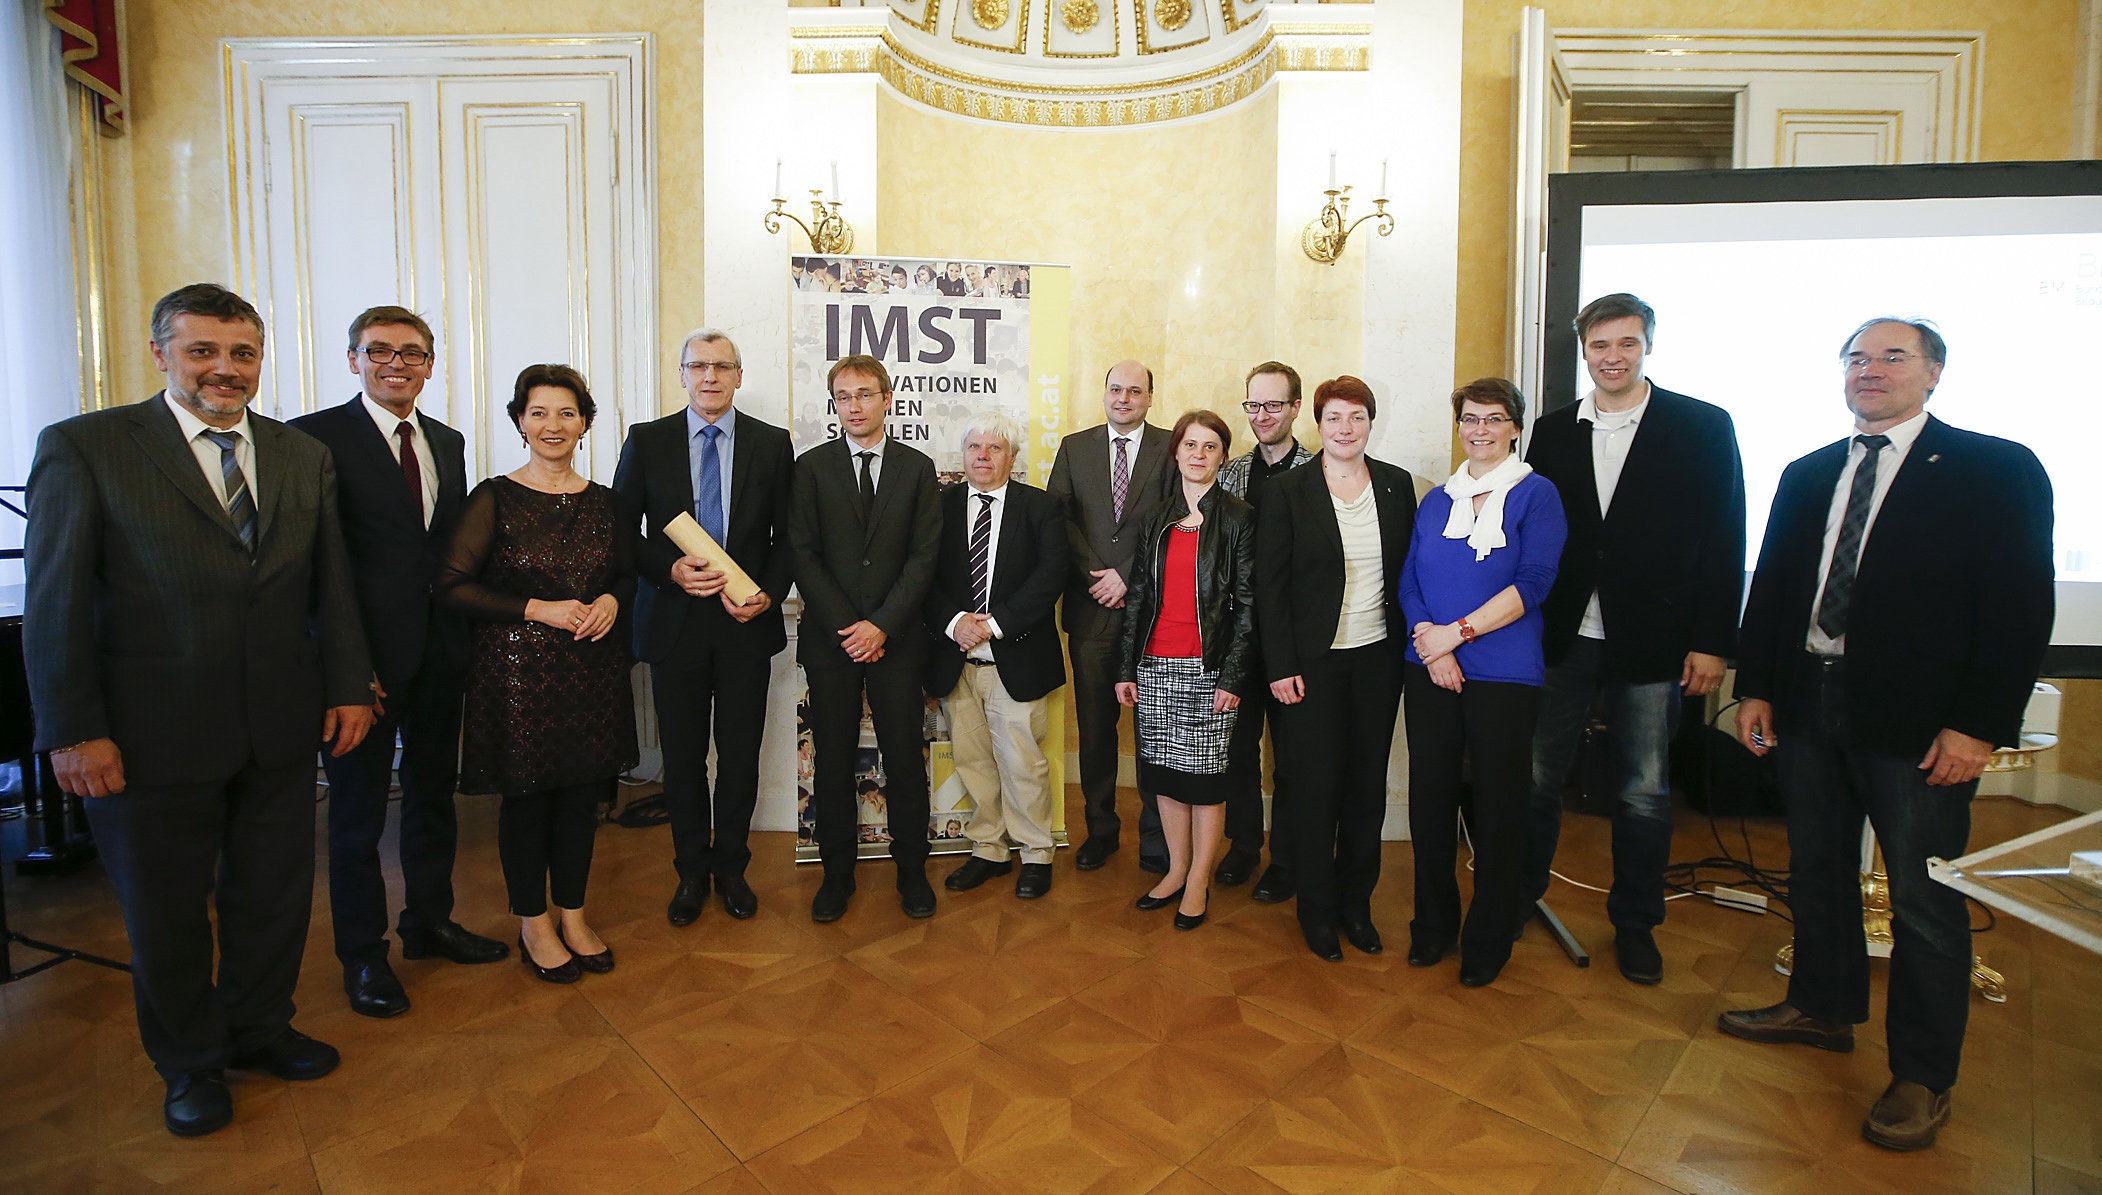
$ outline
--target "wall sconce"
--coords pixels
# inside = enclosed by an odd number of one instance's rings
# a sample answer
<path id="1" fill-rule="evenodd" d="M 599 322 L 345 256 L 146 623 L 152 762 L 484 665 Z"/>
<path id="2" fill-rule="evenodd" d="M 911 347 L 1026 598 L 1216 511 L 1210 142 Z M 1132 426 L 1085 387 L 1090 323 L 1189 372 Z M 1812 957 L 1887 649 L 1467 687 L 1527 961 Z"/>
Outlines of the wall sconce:
<path id="1" fill-rule="evenodd" d="M 804 231 L 815 253 L 833 255 L 851 252 L 854 241 L 853 229 L 839 214 L 837 161 L 832 162 L 832 199 L 827 204 L 820 189 L 810 188 L 812 221 L 808 224 L 786 209 L 781 184 L 781 160 L 777 158 L 774 206 L 762 219 L 765 227 L 770 234 L 780 234 L 782 217 L 793 222 Z"/>
<path id="2" fill-rule="evenodd" d="M 1381 194 L 1375 201 L 1375 212 L 1361 217 L 1356 222 L 1346 222 L 1350 186 L 1337 187 L 1335 179 L 1336 155 L 1331 153 L 1329 187 L 1323 192 L 1328 199 L 1318 217 L 1306 225 L 1302 235 L 1302 249 L 1312 261 L 1332 265 L 1343 253 L 1349 236 L 1357 226 L 1368 220 L 1378 220 L 1377 233 L 1382 236 L 1390 236 L 1395 223 L 1393 214 L 1385 212 L 1387 164 L 1383 159 Z"/>

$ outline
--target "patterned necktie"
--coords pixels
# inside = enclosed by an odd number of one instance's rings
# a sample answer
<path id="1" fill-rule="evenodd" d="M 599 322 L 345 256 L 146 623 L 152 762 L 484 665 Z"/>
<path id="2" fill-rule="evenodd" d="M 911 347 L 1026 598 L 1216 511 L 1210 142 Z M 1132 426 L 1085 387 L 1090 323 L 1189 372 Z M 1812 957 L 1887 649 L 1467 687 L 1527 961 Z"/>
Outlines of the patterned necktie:
<path id="1" fill-rule="evenodd" d="M 1817 625 L 1830 639 L 1837 640 L 1845 634 L 1851 594 L 1874 495 L 1880 451 L 1891 443 L 1889 437 L 1882 435 L 1862 435 L 1854 438 L 1867 452 L 1856 469 L 1818 612 Z"/>
<path id="2" fill-rule="evenodd" d="M 719 545 L 724 542 L 726 535 L 722 495 L 721 471 L 718 441 L 723 432 L 720 426 L 709 424 L 700 429 L 704 442 L 700 458 L 695 497 L 695 519 Z"/>
<path id="3" fill-rule="evenodd" d="M 867 518 L 873 507 L 875 492 L 870 470 L 875 456 L 874 451 L 862 451 L 856 453 L 859 463 L 859 490 L 863 516 Z"/>
<path id="4" fill-rule="evenodd" d="M 976 495 L 982 502 L 973 526 L 970 543 L 971 589 L 974 612 L 989 613 L 989 586 L 991 519 L 994 496 L 988 492 Z"/>
<path id="5" fill-rule="evenodd" d="M 255 552 L 258 526 L 258 513 L 237 459 L 237 449 L 242 437 L 236 432 L 205 431 L 202 435 L 220 448 L 222 483 L 228 512 L 236 527 L 243 546 L 251 555 Z"/>
<path id="6" fill-rule="evenodd" d="M 413 444 L 413 425 L 406 419 L 398 424 L 396 432 L 400 446 L 399 458 L 403 475 L 420 521 L 425 519 L 423 484 L 420 463 Z"/>
<path id="7" fill-rule="evenodd" d="M 1114 458 L 1112 476 L 1113 522 L 1121 522 L 1127 496 L 1130 477 L 1128 453 L 1128 437 L 1115 437 L 1114 442 Z"/>

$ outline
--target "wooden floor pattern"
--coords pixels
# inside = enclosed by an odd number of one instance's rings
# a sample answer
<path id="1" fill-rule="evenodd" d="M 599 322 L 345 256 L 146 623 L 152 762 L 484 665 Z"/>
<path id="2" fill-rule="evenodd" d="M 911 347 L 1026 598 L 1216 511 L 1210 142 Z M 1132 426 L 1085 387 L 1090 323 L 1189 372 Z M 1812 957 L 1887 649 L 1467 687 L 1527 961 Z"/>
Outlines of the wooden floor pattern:
<path id="1" fill-rule="evenodd" d="M 318 889 L 297 1026 L 343 1050 L 338 1073 L 304 1085 L 236 1073 L 234 1126 L 198 1141 L 172 1139 L 160 1125 L 161 1084 L 139 1050 L 126 977 L 77 962 L 0 989 L 0 1192 L 541 1192 L 1137 1193 L 1376 1192 L 1760 1193 L 2102 1191 L 2102 960 L 2005 918 L 1977 945 L 2009 981 L 2006 1005 L 1976 1003 L 1954 1118 L 1934 1151 L 1895 1156 L 1864 1144 L 1857 1125 L 1887 1080 L 1880 1001 L 1854 1055 L 1748 1044 L 1716 1034 L 1718 1011 L 1776 1001 L 1784 986 L 1770 964 L 1787 924 L 1680 900 L 1659 935 L 1668 973 L 1659 987 L 1631 986 L 1614 970 L 1601 896 L 1558 883 L 1550 899 L 1600 960 L 1574 969 L 1536 926 L 1493 987 L 1461 989 L 1454 961 L 1426 971 L 1405 966 L 1411 863 L 1406 843 L 1389 843 L 1374 911 L 1391 949 L 1327 965 L 1302 947 L 1289 908 L 1253 905 L 1245 887 L 1215 893 L 1210 923 L 1190 934 L 1130 904 L 1147 885 L 1129 848 L 1086 876 L 1062 852 L 1048 898 L 1018 903 L 1003 880 L 941 901 L 932 921 L 903 917 L 885 864 L 864 864 L 848 917 L 819 927 L 806 914 L 818 873 L 793 867 L 788 835 L 758 835 L 751 874 L 761 914 L 734 923 L 713 900 L 697 925 L 675 930 L 662 915 L 671 887 L 668 830 L 601 829 L 588 909 L 620 966 L 568 988 L 537 983 L 516 961 L 484 968 L 395 960 L 415 1007 L 384 1023 L 349 1013 L 330 948 L 325 881 Z M 7 879 L 17 931 L 122 958 L 127 947 L 107 882 L 94 867 L 65 879 Z M 458 918 L 478 931 L 513 939 L 494 852 L 494 802 L 463 797 Z M 1572 814 L 1563 838 L 1562 870 L 1594 881 L 1607 875 L 1605 823 Z M 1975 844 L 1994 843 L 2060 819 L 2064 812 L 1987 800 L 1977 805 Z M 1682 811 L 1675 858 L 1714 853 L 1708 821 Z M 1769 864 L 1786 858 L 1778 825 L 1753 824 L 1750 840 Z"/>

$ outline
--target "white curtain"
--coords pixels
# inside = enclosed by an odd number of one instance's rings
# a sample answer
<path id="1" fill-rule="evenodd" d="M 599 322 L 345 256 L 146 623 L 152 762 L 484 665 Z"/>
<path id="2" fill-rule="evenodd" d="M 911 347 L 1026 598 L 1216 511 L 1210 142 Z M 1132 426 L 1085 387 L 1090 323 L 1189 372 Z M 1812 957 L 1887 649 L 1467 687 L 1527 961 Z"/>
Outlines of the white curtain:
<path id="1" fill-rule="evenodd" d="M 69 201 L 69 152 L 66 83 L 60 61 L 57 31 L 44 17 L 40 0 L 0 0 L 0 487 L 25 483 L 39 432 L 50 423 L 82 411 Z M 23 528 L 21 518 L 0 509 L 0 548 L 20 547 Z M 0 561 L 0 585 L 20 584 L 23 575 L 18 561 Z M 0 491 L 0 497 L 21 506 L 19 493 Z"/>

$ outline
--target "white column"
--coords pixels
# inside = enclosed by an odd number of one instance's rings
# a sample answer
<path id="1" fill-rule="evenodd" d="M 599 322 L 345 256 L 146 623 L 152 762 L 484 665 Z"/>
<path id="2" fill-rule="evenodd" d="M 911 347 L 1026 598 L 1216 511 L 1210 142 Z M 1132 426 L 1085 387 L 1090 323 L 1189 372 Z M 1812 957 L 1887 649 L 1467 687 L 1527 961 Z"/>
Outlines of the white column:
<path id="1" fill-rule="evenodd" d="M 767 233 L 761 221 L 771 202 L 776 160 L 789 143 L 793 125 L 787 6 L 746 0 L 703 0 L 703 271 L 705 324 L 725 331 L 736 341 L 744 360 L 744 384 L 737 398 L 740 406 L 768 422 L 788 424 L 789 343 L 788 238 Z"/>

